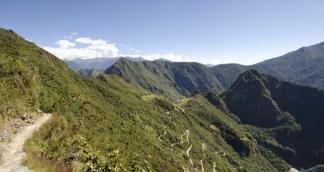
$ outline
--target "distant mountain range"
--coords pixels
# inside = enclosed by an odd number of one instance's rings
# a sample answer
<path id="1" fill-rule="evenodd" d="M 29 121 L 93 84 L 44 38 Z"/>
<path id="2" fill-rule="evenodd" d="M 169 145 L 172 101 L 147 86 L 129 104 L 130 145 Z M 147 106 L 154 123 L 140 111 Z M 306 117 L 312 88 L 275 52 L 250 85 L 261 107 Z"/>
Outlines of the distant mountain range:
<path id="1" fill-rule="evenodd" d="M 324 89 L 324 43 L 320 43 L 312 46 L 301 48 L 295 51 L 282 56 L 261 62 L 253 65 L 247 66 L 236 64 L 225 64 L 208 67 L 205 65 L 197 63 L 181 62 L 159 61 L 136 61 L 124 59 L 121 59 L 105 70 L 105 74 L 115 74 L 121 77 L 131 83 L 138 85 L 155 93 L 167 95 L 175 97 L 179 95 L 183 95 L 187 96 L 196 90 L 203 92 L 210 91 L 221 93 L 228 89 L 238 76 L 243 72 L 250 69 L 256 69 L 260 72 L 274 76 L 280 79 L 318 88 Z"/>
<path id="2" fill-rule="evenodd" d="M 128 59 L 134 61 L 142 61 L 146 60 L 140 57 L 117 57 L 113 58 L 105 57 L 99 57 L 101 58 L 83 59 L 77 59 L 79 58 L 72 60 L 65 60 L 64 62 L 70 66 L 73 70 L 78 71 L 84 69 L 89 69 L 104 70 L 111 66 L 112 65 L 117 61 L 122 58 Z"/>

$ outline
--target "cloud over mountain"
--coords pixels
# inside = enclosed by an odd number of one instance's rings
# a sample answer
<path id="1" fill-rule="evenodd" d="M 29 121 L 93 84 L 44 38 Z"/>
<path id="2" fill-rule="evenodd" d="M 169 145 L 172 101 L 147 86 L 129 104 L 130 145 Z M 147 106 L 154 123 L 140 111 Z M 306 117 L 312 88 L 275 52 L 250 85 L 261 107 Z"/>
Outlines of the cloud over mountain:
<path id="1" fill-rule="evenodd" d="M 68 59 L 81 58 L 85 59 L 99 57 L 116 57 L 118 54 L 119 49 L 117 47 L 114 43 L 108 43 L 107 41 L 100 39 L 94 39 L 86 37 L 80 37 L 71 41 L 69 40 L 60 40 L 56 42 L 57 47 L 50 47 L 48 46 L 42 47 L 46 50 L 50 52 L 63 59 Z"/>
<path id="2" fill-rule="evenodd" d="M 62 59 L 66 60 L 81 59 L 88 59 L 104 57 L 141 57 L 147 60 L 151 60 L 164 59 L 176 62 L 183 62 L 200 61 L 203 63 L 213 63 L 217 64 L 225 61 L 218 58 L 211 60 L 210 59 L 203 61 L 199 57 L 194 58 L 189 56 L 177 53 L 164 52 L 164 53 L 160 52 L 152 53 L 143 53 L 139 50 L 132 47 L 129 47 L 123 44 L 111 43 L 103 39 L 95 39 L 88 37 L 82 37 L 72 38 L 76 35 L 74 35 L 65 39 L 62 39 L 55 42 L 56 46 L 41 46 L 46 50 Z"/>

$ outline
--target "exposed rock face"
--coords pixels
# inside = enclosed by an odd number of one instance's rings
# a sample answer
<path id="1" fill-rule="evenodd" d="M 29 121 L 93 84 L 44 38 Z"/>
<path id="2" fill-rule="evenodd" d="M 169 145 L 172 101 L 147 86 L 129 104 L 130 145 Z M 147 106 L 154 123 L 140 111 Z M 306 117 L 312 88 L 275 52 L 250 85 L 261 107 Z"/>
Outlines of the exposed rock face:
<path id="1" fill-rule="evenodd" d="M 230 89 L 221 96 L 224 101 L 231 112 L 238 116 L 243 123 L 267 129 L 261 131 L 268 131 L 269 135 L 282 145 L 278 146 L 269 144 L 261 136 L 259 142 L 264 142 L 266 147 L 273 147 L 272 151 L 282 157 L 291 164 L 306 168 L 316 165 L 324 163 L 324 138 L 322 134 L 324 130 L 324 91 L 314 88 L 302 86 L 287 82 L 278 80 L 270 76 L 261 74 L 254 70 L 250 70 L 240 75 Z M 290 154 L 286 154 L 284 150 L 289 150 Z"/>

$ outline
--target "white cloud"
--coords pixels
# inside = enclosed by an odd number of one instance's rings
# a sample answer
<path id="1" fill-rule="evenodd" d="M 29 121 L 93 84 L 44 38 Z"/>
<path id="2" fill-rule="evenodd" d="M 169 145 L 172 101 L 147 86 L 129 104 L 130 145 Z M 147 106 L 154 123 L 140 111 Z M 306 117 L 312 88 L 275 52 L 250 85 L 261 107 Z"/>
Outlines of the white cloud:
<path id="1" fill-rule="evenodd" d="M 230 63 L 234 62 L 232 58 L 230 58 L 229 54 L 224 54 L 223 57 L 212 58 L 192 57 L 180 54 L 174 53 L 157 53 L 147 54 L 141 53 L 141 51 L 131 47 L 127 48 L 133 51 L 126 53 L 119 53 L 118 47 L 113 43 L 109 43 L 105 40 L 101 39 L 95 39 L 87 37 L 79 37 L 72 40 L 64 39 L 56 42 L 57 47 L 52 47 L 46 46 L 42 48 L 52 53 L 62 59 L 69 60 L 77 58 L 89 59 L 93 58 L 102 57 L 141 57 L 148 60 L 155 60 L 161 58 L 176 62 L 191 62 L 196 61 L 205 64 L 219 64 Z M 122 47 L 127 45 L 121 44 L 117 44 Z"/>
<path id="2" fill-rule="evenodd" d="M 113 44 L 101 39 L 95 39 L 84 37 L 79 37 L 81 38 L 77 38 L 73 41 L 65 40 L 60 40 L 55 43 L 59 46 L 57 47 L 47 47 L 49 46 L 42 47 L 46 50 L 52 53 L 62 59 L 67 59 L 82 58 L 86 59 L 86 58 L 107 57 L 116 57 L 118 54 L 118 48 Z"/>
<path id="3" fill-rule="evenodd" d="M 94 39 L 87 37 L 82 37 L 75 39 L 75 42 L 83 44 L 94 45 L 104 45 L 108 43 L 104 40 L 100 39 Z"/>
<path id="4" fill-rule="evenodd" d="M 145 54 L 141 54 L 141 51 L 134 48 L 129 48 L 133 50 L 134 54 L 120 54 L 118 49 L 116 45 L 112 43 L 108 43 L 108 42 L 102 39 L 94 39 L 87 37 L 80 37 L 73 40 L 60 40 L 56 42 L 57 47 L 52 47 L 46 46 L 42 48 L 52 53 L 62 59 L 70 60 L 72 59 L 79 58 L 88 59 L 100 57 L 116 57 L 120 56 L 137 57 L 141 57 L 148 60 L 155 60 L 160 58 L 167 59 L 167 60 L 180 62 L 181 61 L 189 61 L 189 57 L 178 54 L 172 53 L 165 53 Z"/>
<path id="5" fill-rule="evenodd" d="M 234 63 L 233 59 L 227 54 L 222 57 L 214 58 L 210 58 L 190 57 L 185 55 L 173 53 L 162 53 L 144 54 L 139 50 L 132 48 L 132 53 L 128 53 L 124 54 L 123 53 L 119 53 L 119 49 L 117 47 L 114 43 L 109 43 L 102 39 L 94 39 L 87 37 L 80 37 L 73 40 L 68 40 L 66 39 L 57 41 L 56 43 L 57 47 L 51 47 L 45 46 L 44 49 L 52 53 L 62 59 L 71 60 L 77 58 L 88 59 L 100 57 L 141 57 L 148 60 L 154 60 L 162 58 L 165 59 L 176 62 L 191 62 L 196 61 L 205 64 L 214 64 Z M 120 44 L 121 47 L 126 45 Z"/>
<path id="6" fill-rule="evenodd" d="M 76 45 L 75 43 L 71 42 L 68 40 L 60 40 L 55 43 L 61 48 L 65 49 L 73 47 Z"/>

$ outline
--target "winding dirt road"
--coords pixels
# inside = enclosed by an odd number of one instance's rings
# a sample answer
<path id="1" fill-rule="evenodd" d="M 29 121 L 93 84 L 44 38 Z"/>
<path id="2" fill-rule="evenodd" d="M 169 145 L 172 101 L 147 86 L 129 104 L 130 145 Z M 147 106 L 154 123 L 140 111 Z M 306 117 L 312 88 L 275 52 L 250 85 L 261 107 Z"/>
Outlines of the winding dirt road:
<path id="1" fill-rule="evenodd" d="M 204 172 L 204 167 L 203 162 L 207 155 L 206 155 L 205 151 L 207 151 L 207 147 L 205 143 L 202 143 L 201 146 L 202 151 L 203 155 L 203 157 L 200 161 L 201 168 L 201 172 Z"/>
<path id="2" fill-rule="evenodd" d="M 157 139 L 161 140 L 161 137 L 165 136 L 167 134 L 166 127 L 167 126 L 164 126 L 163 133 L 157 137 L 159 138 Z"/>
<path id="3" fill-rule="evenodd" d="M 23 151 L 23 146 L 25 141 L 32 136 L 33 132 L 35 132 L 35 131 L 49 120 L 52 114 L 48 114 L 44 113 L 41 117 L 36 120 L 33 124 L 24 127 L 16 134 L 15 134 L 12 140 L 10 143 L 1 145 L 1 147 L 3 151 L 2 155 L 3 159 L 0 163 L 0 171 L 3 172 L 26 172 L 30 171 L 27 167 L 22 164 L 22 161 L 25 154 Z"/>

